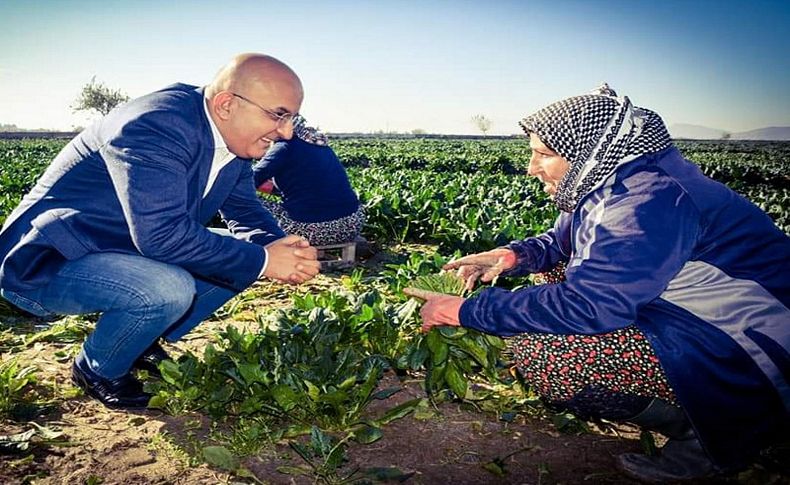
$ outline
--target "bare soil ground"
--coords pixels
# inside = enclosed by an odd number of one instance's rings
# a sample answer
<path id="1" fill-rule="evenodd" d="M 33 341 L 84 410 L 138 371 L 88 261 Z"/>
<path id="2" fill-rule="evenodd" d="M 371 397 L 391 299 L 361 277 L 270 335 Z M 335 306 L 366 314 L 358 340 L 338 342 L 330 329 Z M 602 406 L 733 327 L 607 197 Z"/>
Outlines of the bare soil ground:
<path id="1" fill-rule="evenodd" d="M 351 444 L 347 452 L 349 459 L 343 470 L 347 473 L 358 467 L 396 467 L 405 473 L 414 472 L 408 483 L 576 483 L 636 483 L 619 475 L 614 467 L 614 457 L 620 453 L 640 450 L 637 433 L 624 427 L 622 436 L 600 432 L 578 435 L 558 433 L 550 421 L 519 417 L 513 422 L 500 421 L 494 416 L 453 403 L 444 403 L 421 419 L 410 416 L 386 425 L 382 439 L 370 445 Z M 54 446 L 35 450 L 32 460 L 10 455 L 0 456 L 0 483 L 39 483 L 46 484 L 105 483 L 141 484 L 146 483 L 231 483 L 234 478 L 220 470 L 213 470 L 205 464 L 194 465 L 188 454 L 200 445 L 209 431 L 209 419 L 199 415 L 172 417 L 157 411 L 113 411 L 86 397 L 79 397 L 59 403 L 57 410 L 36 421 L 64 432 L 72 446 Z M 244 460 L 243 465 L 262 482 L 276 484 L 313 483 L 313 478 L 288 475 L 276 471 L 280 465 L 298 466 L 305 464 L 285 443 L 267 447 L 258 455 Z M 67 385 L 70 362 L 55 362 L 47 345 L 24 354 L 50 376 Z M 388 407 L 425 394 L 417 382 L 401 383 L 395 374 L 387 374 L 381 386 L 401 385 L 405 389 L 377 407 Z M 484 469 L 482 465 L 515 452 L 505 463 L 506 476 L 499 477 Z M 4 422 L 2 435 L 24 430 L 26 425 Z M 371 413 L 379 411 L 372 406 Z"/>
<path id="2" fill-rule="evenodd" d="M 337 474 L 342 477 L 357 468 L 396 467 L 409 476 L 400 478 L 412 484 L 456 483 L 461 484 L 511 483 L 526 484 L 564 484 L 585 483 L 636 484 L 617 472 L 614 458 L 620 453 L 641 451 L 638 429 L 627 426 L 601 428 L 590 424 L 590 432 L 581 434 L 559 433 L 550 420 L 520 413 L 510 422 L 460 403 L 445 403 L 417 415 L 411 415 L 384 426 L 384 437 L 371 445 L 349 444 L 348 461 Z M 277 467 L 306 465 L 285 442 L 267 444 L 257 453 L 242 460 L 242 465 L 254 478 L 236 476 L 203 463 L 198 454 L 211 432 L 211 422 L 207 417 L 197 414 L 175 417 L 153 410 L 134 412 L 108 410 L 96 401 L 82 396 L 57 399 L 52 410 L 34 420 L 38 423 L 64 432 L 68 445 L 35 446 L 30 454 L 0 455 L 0 483 L 83 484 L 167 484 L 266 483 L 276 484 L 315 483 L 315 476 L 298 476 L 281 473 Z M 253 289 L 256 298 L 241 301 L 244 308 L 231 319 L 219 315 L 203 324 L 189 339 L 167 349 L 175 355 L 186 349 L 198 350 L 206 344 L 212 333 L 228 324 L 252 326 L 254 312 L 285 303 L 291 289 L 273 284 L 259 284 Z M 37 343 L 18 354 L 23 362 L 35 364 L 43 378 L 69 392 L 71 360 L 56 352 L 75 349 L 78 344 Z M 385 401 L 376 401 L 368 411 L 375 416 L 399 403 L 425 395 L 419 381 L 390 373 L 382 381 L 382 388 L 397 385 L 404 389 Z M 790 483 L 790 477 L 753 469 L 738 477 L 705 481 L 700 483 Z M 0 420 L 0 435 L 12 434 L 29 428 L 28 423 Z M 317 289 L 336 284 L 336 276 L 322 275 L 311 284 Z M 499 459 L 505 475 L 492 473 L 483 466 Z"/>

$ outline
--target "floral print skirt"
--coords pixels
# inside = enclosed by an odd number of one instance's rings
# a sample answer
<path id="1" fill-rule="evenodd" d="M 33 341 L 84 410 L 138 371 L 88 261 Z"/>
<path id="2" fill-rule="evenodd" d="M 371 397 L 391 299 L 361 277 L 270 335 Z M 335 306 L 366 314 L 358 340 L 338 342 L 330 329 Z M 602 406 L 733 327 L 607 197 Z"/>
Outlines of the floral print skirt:
<path id="1" fill-rule="evenodd" d="M 532 389 L 548 402 L 556 404 L 588 417 L 626 418 L 644 408 L 652 398 L 660 398 L 672 404 L 678 403 L 659 360 L 645 335 L 634 325 L 610 333 L 591 335 L 570 335 L 530 333 L 511 338 L 510 342 L 518 370 Z M 563 280 L 564 268 L 560 267 L 546 274 L 536 275 L 535 282 L 539 284 L 556 284 Z"/>

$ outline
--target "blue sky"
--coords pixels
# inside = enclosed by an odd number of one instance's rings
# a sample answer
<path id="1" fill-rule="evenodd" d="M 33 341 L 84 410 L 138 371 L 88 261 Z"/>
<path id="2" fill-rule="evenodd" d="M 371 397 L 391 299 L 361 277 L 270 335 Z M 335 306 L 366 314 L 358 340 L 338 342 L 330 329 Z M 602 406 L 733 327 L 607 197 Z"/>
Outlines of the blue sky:
<path id="1" fill-rule="evenodd" d="M 493 120 L 492 133 L 518 133 L 517 120 L 553 101 L 587 91 L 604 80 L 638 105 L 658 111 L 668 124 L 687 123 L 734 131 L 790 124 L 790 2 L 785 0 L 615 1 L 331 1 L 236 1 L 0 0 L 0 122 L 27 128 L 65 129 L 91 121 L 70 108 L 83 85 L 93 77 L 134 97 L 178 81 L 206 85 L 220 66 L 238 52 L 265 52 L 286 61 L 301 76 L 306 93 L 302 111 L 309 120 L 327 131 L 407 131 L 419 129 L 437 133 L 476 133 L 470 116 L 480 113 Z"/>

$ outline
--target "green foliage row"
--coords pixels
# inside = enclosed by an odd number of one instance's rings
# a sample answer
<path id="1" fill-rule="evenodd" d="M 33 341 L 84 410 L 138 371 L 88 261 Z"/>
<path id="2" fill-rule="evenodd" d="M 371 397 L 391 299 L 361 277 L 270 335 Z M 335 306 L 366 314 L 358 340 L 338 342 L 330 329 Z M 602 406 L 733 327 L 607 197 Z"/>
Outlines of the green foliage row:
<path id="1" fill-rule="evenodd" d="M 525 172 L 532 152 L 526 140 L 452 140 L 418 139 L 403 140 L 395 139 L 333 139 L 330 144 L 346 167 L 372 167 L 386 169 L 410 169 L 463 174 L 480 172 L 513 174 Z"/>
<path id="2" fill-rule="evenodd" d="M 334 139 L 331 143 L 340 158 L 355 175 L 354 186 L 366 200 L 367 208 L 375 215 L 369 231 L 372 235 L 408 241 L 418 240 L 422 237 L 439 242 L 450 248 L 465 247 L 463 235 L 458 236 L 462 242 L 457 243 L 436 220 L 418 222 L 416 229 L 412 222 L 406 227 L 402 221 L 389 223 L 383 218 L 394 210 L 401 211 L 401 217 L 409 219 L 406 209 L 418 209 L 417 218 L 434 217 L 449 210 L 426 208 L 416 203 L 423 197 L 407 195 L 419 183 L 418 193 L 432 191 L 438 194 L 434 206 L 439 203 L 451 203 L 456 195 L 466 199 L 458 205 L 481 203 L 490 204 L 497 191 L 507 191 L 511 185 L 539 209 L 538 219 L 542 219 L 546 211 L 545 197 L 537 184 L 523 181 L 528 177 L 512 176 L 516 172 L 523 173 L 530 157 L 529 147 L 525 139 L 499 140 L 371 139 Z M 704 173 L 726 184 L 752 201 L 769 214 L 780 228 L 790 234 L 790 177 L 787 172 L 790 147 L 788 142 L 733 142 L 678 141 L 677 146 L 685 156 L 700 166 Z M 5 219 L 67 141 L 66 140 L 0 140 L 0 224 Z M 506 216 L 493 212 L 491 219 L 520 218 L 524 205 L 512 205 L 509 198 L 508 203 L 495 205 L 511 214 Z M 480 247 L 492 246 L 494 240 L 506 238 L 500 231 L 495 230 Z M 543 226 L 535 224 L 523 228 L 528 235 Z M 475 198 L 474 193 L 489 193 L 490 197 Z M 445 226 L 455 225 L 461 216 L 454 216 L 453 223 Z M 464 191 L 456 191 L 451 185 L 463 187 Z M 407 173 L 425 173 L 421 178 Z M 492 179 L 480 178 L 490 174 Z M 381 184 L 375 188 L 370 183 Z"/>
<path id="3" fill-rule="evenodd" d="M 349 169 L 352 186 L 356 187 L 367 213 L 366 234 L 378 240 L 406 242 L 429 242 L 439 244 L 443 252 L 461 251 L 465 253 L 487 250 L 524 237 L 542 232 L 552 225 L 557 215 L 557 210 L 545 194 L 537 181 L 528 177 L 480 173 L 461 176 L 456 174 L 406 169 L 395 170 L 380 168 L 355 169 Z"/>
<path id="4" fill-rule="evenodd" d="M 10 213 L 19 203 L 22 198 L 32 187 L 51 161 L 67 142 L 63 140 L 0 140 L 0 224 L 2 224 Z"/>

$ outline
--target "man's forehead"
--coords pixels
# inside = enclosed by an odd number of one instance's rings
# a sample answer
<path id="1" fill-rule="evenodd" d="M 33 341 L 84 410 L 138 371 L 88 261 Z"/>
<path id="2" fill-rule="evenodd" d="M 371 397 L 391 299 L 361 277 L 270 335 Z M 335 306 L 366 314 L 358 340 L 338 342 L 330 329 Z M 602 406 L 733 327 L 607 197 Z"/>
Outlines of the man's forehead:
<path id="1" fill-rule="evenodd" d="M 268 102 L 271 106 L 284 107 L 295 102 L 301 103 L 303 96 L 302 90 L 300 84 L 282 82 L 284 83 L 261 83 L 254 86 L 250 91 L 260 99 Z"/>

